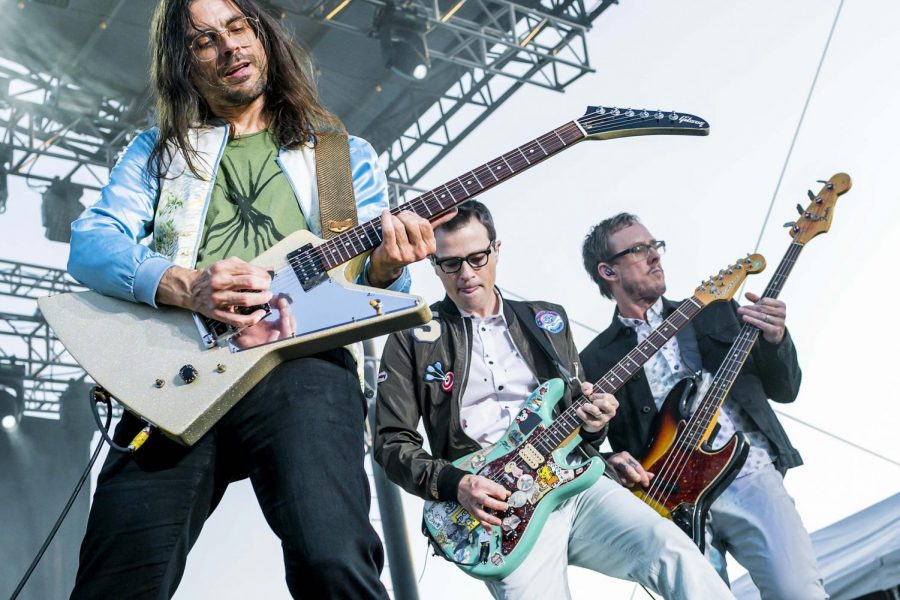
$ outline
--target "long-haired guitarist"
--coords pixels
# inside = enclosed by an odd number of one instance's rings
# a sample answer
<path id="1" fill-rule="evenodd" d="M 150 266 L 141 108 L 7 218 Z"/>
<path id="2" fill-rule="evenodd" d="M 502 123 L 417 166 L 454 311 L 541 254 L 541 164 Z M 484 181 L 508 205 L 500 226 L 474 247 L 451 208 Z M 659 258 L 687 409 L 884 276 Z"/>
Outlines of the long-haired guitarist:
<path id="1" fill-rule="evenodd" d="M 450 462 L 498 441 L 516 418 L 533 388 L 550 378 L 577 376 L 581 369 L 565 312 L 560 306 L 544 302 L 514 302 L 501 297 L 495 286 L 501 246 L 490 214 L 484 205 L 474 200 L 460 205 L 457 217 L 436 229 L 435 271 L 446 292 L 446 298 L 431 307 L 436 319 L 427 325 L 391 335 L 384 350 L 377 402 L 375 456 L 390 478 L 407 491 L 428 500 L 456 501 L 487 529 L 510 526 L 499 518 L 515 500 L 507 489 L 491 479 L 459 469 Z M 724 584 L 690 540 L 610 477 L 600 477 L 592 486 L 566 500 L 552 511 L 524 562 L 504 578 L 486 583 L 496 598 L 568 598 L 567 570 L 569 564 L 640 582 L 667 598 L 716 599 L 732 597 Z M 594 456 L 617 409 L 613 395 L 596 393 L 578 411 L 583 442 L 579 450 Z M 573 397 L 570 389 L 556 406 L 561 410 L 571 405 Z M 422 420 L 431 451 L 426 450 L 417 428 Z M 522 476 L 517 494 L 529 492 Z M 591 394 L 591 384 L 583 384 L 580 393 Z"/>
<path id="2" fill-rule="evenodd" d="M 286 299 L 270 297 L 270 272 L 247 262 L 299 228 L 321 233 L 312 132 L 340 126 L 317 99 L 309 62 L 277 23 L 252 0 L 163 0 L 157 7 L 151 37 L 151 84 L 156 100 L 158 126 L 137 136 L 114 168 L 97 204 L 73 225 L 69 269 L 74 276 L 97 291 L 136 302 L 181 307 L 242 329 L 256 323 L 265 311 L 245 309 L 272 301 L 286 315 Z M 189 550 L 230 482 L 249 477 L 266 519 L 282 543 L 288 588 L 295 597 L 338 598 L 388 598 L 378 576 L 384 560 L 381 544 L 369 521 L 369 493 L 361 441 L 365 411 L 354 360 L 346 349 L 339 349 L 283 363 L 271 372 L 191 448 L 157 435 L 133 455 L 111 453 L 100 476 L 83 545 L 73 598 L 172 597 L 180 580 Z M 359 138 L 349 137 L 349 168 L 359 221 L 381 217 L 384 241 L 372 254 L 360 282 L 404 291 L 410 286 L 406 265 L 435 251 L 430 223 L 406 211 L 398 217 L 389 215 L 386 182 L 371 145 Z M 116 442 L 126 445 L 143 424 L 127 412 L 116 432 Z M 138 243 L 152 235 L 151 245 Z"/>
<path id="3" fill-rule="evenodd" d="M 780 300 L 745 294 L 751 305 L 739 307 L 734 303 L 714 303 L 657 352 L 618 394 L 621 405 L 618 417 L 610 423 L 609 442 L 616 453 L 609 459 L 626 485 L 648 487 L 653 478 L 635 458 L 646 452 L 662 402 L 678 381 L 697 372 L 715 373 L 744 322 L 758 327 L 763 335 L 739 374 L 718 416 L 718 432 L 710 446 L 719 447 L 737 431 L 742 431 L 751 444 L 747 460 L 732 483 L 711 505 L 708 535 L 710 558 L 726 581 L 724 553 L 729 551 L 750 573 L 764 599 L 827 598 L 809 537 L 783 484 L 783 472 L 802 463 L 799 453 L 793 447 L 767 401 L 792 402 L 798 394 L 801 376 L 794 345 L 785 327 L 786 305 Z M 583 265 L 603 296 L 615 300 L 616 308 L 611 325 L 591 342 L 580 354 L 588 378 L 600 376 L 651 333 L 677 305 L 662 296 L 667 289 L 660 256 L 666 249 L 633 214 L 623 213 L 604 220 L 590 230 L 583 243 Z"/>

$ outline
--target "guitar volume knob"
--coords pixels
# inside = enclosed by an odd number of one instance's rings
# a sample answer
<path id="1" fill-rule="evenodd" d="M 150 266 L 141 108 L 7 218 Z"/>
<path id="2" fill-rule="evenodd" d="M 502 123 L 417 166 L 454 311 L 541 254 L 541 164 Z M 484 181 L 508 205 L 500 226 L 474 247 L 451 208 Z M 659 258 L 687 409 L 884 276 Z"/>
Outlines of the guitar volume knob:
<path id="1" fill-rule="evenodd" d="M 179 376 L 185 384 L 189 384 L 196 380 L 198 372 L 194 366 L 190 364 L 185 364 L 179 371 Z"/>

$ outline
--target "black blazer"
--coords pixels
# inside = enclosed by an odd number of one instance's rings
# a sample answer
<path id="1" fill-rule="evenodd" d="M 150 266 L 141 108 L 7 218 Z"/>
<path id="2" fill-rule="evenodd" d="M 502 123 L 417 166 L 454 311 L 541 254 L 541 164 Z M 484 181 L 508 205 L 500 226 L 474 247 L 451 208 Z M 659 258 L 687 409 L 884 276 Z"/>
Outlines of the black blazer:
<path id="1" fill-rule="evenodd" d="M 801 372 L 793 342 L 787 330 L 782 342 L 776 345 L 766 342 L 760 335 L 726 400 L 738 404 L 770 442 L 775 452 L 775 467 L 783 473 L 788 469 L 802 464 L 801 456 L 792 444 L 767 400 L 788 404 L 796 399 L 801 381 Z M 700 366 L 715 374 L 743 324 L 736 311 L 738 304 L 733 302 L 715 302 L 708 306 L 676 336 L 684 359 L 690 371 L 697 371 Z M 642 368 L 616 395 L 620 405 L 616 416 L 610 423 L 608 437 L 614 451 L 627 451 L 638 457 L 644 454 L 651 440 L 653 424 L 658 412 Z M 637 333 L 619 321 L 617 308 L 611 325 L 582 350 L 580 356 L 588 381 L 597 381 L 626 354 L 637 345 Z M 666 317 L 679 305 L 664 298 L 664 313 Z"/>

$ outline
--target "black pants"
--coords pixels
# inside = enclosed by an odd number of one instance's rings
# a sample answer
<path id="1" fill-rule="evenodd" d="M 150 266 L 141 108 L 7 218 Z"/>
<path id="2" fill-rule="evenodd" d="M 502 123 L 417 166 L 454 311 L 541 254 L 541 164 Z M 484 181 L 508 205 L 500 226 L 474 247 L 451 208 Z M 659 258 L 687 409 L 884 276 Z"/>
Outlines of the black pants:
<path id="1" fill-rule="evenodd" d="M 99 477 L 81 553 L 73 599 L 126 598 L 164 599 L 172 596 L 182 576 L 188 552 L 230 482 L 249 477 L 268 524 L 282 542 L 288 586 L 294 598 L 387 598 L 379 577 L 383 562 L 382 546 L 368 519 L 370 494 L 363 463 L 365 404 L 351 356 L 342 349 L 284 363 L 270 373 L 193 447 L 184 447 L 158 434 L 132 456 L 111 452 Z M 126 413 L 114 434 L 118 444 L 127 444 L 142 426 L 138 419 Z"/>

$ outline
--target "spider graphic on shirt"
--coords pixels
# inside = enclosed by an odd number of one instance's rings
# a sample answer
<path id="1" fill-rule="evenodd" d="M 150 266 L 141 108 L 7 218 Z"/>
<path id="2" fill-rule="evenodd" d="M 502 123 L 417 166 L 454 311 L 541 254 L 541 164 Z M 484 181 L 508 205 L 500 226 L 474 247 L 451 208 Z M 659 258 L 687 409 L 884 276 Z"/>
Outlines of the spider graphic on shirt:
<path id="1" fill-rule="evenodd" d="M 228 203 L 235 207 L 235 214 L 230 218 L 211 227 L 208 232 L 206 246 L 209 253 L 219 255 L 229 255 L 233 247 L 242 236 L 245 247 L 249 242 L 252 234 L 255 253 L 258 255 L 285 237 L 277 228 L 273 219 L 253 206 L 261 191 L 280 173 L 276 170 L 265 181 L 261 181 L 265 167 L 274 155 L 271 151 L 266 157 L 258 173 L 253 174 L 251 164 L 247 162 L 247 188 L 243 187 L 243 182 L 235 179 L 237 168 L 229 157 L 224 158 L 219 172 L 225 181 L 221 188 Z"/>

